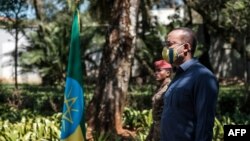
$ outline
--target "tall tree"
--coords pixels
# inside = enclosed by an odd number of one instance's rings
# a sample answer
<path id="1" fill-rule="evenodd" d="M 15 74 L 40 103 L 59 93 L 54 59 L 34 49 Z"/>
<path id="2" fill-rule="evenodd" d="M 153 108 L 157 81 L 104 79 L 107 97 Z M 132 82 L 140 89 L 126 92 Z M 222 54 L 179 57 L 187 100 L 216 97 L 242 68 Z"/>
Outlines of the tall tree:
<path id="1" fill-rule="evenodd" d="M 101 3 L 104 4 L 106 3 L 111 5 L 104 6 L 104 8 L 110 8 L 111 10 L 109 21 L 109 25 L 108 30 L 106 37 L 106 42 L 103 48 L 103 51 L 99 74 L 98 82 L 96 86 L 96 90 L 93 97 L 88 106 L 87 113 L 87 121 L 88 125 L 87 132 L 87 138 L 91 140 L 94 132 L 101 133 L 101 132 L 108 133 L 112 133 L 112 131 L 119 135 L 123 137 L 129 137 L 133 136 L 133 133 L 127 130 L 123 129 L 122 120 L 122 114 L 124 109 L 126 96 L 127 94 L 132 62 L 134 56 L 136 36 L 136 22 L 139 4 L 140 0 L 116 0 L 111 2 L 103 0 Z M 107 12 L 103 12 L 104 14 Z"/>
<path id="2" fill-rule="evenodd" d="M 203 19 L 203 23 L 206 25 L 211 41 L 210 45 L 216 44 L 220 42 L 220 44 L 228 43 L 231 47 L 231 50 L 238 53 L 242 61 L 244 67 L 243 71 L 245 84 L 246 93 L 246 97 L 245 105 L 248 105 L 242 107 L 249 107 L 250 97 L 249 93 L 250 89 L 249 82 L 250 78 L 249 71 L 249 61 L 250 59 L 249 52 L 247 49 L 250 43 L 250 38 L 249 34 L 250 28 L 250 22 L 249 24 L 250 19 L 249 14 L 250 4 L 249 0 L 243 0 L 239 1 L 231 0 L 223 0 L 219 1 L 215 0 L 210 0 L 208 3 L 203 0 L 185 0 L 185 2 L 189 8 L 191 8 L 196 11 L 201 15 Z M 224 55 L 217 55 L 219 61 Z M 249 112 L 249 108 L 243 109 Z M 212 40 L 217 41 L 212 43 Z M 226 59 L 231 59 L 230 57 Z M 217 65 L 218 67 L 221 65 Z M 217 63 L 219 62 L 214 62 Z"/>
<path id="3" fill-rule="evenodd" d="M 20 38 L 19 34 L 20 34 L 23 29 L 23 21 L 25 20 L 27 8 L 28 8 L 28 5 L 26 0 L 0 0 L 0 16 L 3 16 L 7 18 L 8 19 L 6 23 L 8 30 L 14 37 L 15 41 L 14 61 L 15 75 L 15 88 L 18 89 L 18 78 L 17 80 L 18 74 L 17 70 L 18 64 L 18 42 Z"/>

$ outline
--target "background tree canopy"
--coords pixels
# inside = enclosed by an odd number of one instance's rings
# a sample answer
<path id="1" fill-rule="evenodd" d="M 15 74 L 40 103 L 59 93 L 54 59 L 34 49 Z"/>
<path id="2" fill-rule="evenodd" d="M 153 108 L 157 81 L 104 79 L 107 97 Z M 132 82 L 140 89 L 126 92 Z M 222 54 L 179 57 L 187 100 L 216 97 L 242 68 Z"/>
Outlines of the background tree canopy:
<path id="1" fill-rule="evenodd" d="M 89 119 L 93 119 L 93 129 L 103 124 L 102 128 L 97 128 L 98 132 L 115 130 L 117 136 L 128 137 L 138 131 L 145 133 L 148 131 L 139 128 L 150 124 L 150 111 L 140 112 L 144 109 L 150 108 L 150 104 L 143 105 L 150 102 L 150 94 L 154 88 L 155 82 L 153 78 L 153 62 L 160 58 L 165 36 L 171 29 L 182 26 L 189 27 L 196 31 L 199 42 L 195 56 L 216 75 L 221 85 L 238 84 L 240 91 L 235 88 L 229 92 L 225 87 L 221 94 L 216 126 L 216 137 L 221 138 L 221 126 L 229 120 L 223 116 L 228 113 L 237 117 L 232 120 L 241 123 L 246 119 L 245 114 L 239 119 L 240 112 L 249 114 L 250 99 L 249 93 L 250 69 L 250 25 L 250 0 L 243 0 L 239 1 L 231 0 L 159 0 L 81 0 L 80 5 L 80 18 L 82 57 L 84 83 L 86 90 L 87 104 L 97 109 L 89 109 Z M 0 0 L 0 27 L 6 29 L 15 36 L 16 49 L 12 54 L 15 65 L 15 77 L 17 77 L 17 66 L 22 67 L 21 73 L 38 70 L 44 87 L 50 87 L 59 89 L 58 93 L 62 93 L 65 83 L 66 68 L 67 64 L 73 11 L 75 7 L 74 0 L 5 0 Z M 58 112 L 60 108 L 56 103 L 62 102 L 63 98 L 56 99 L 47 95 L 41 98 L 50 101 L 45 104 L 52 105 L 52 110 Z M 160 18 L 163 14 L 154 15 L 152 10 L 173 13 L 166 17 L 168 23 L 163 23 Z M 29 45 L 21 48 L 18 44 L 20 33 L 28 38 Z M 16 102 L 21 105 L 27 103 L 19 94 L 20 101 L 16 101 L 16 93 L 7 100 Z M 224 103 L 230 107 L 238 108 L 222 108 Z M 103 114 L 102 118 L 93 118 L 98 115 Z M 238 96 L 234 97 L 227 96 L 234 93 Z M 28 96 L 36 94 L 27 91 Z M 144 121 L 140 121 L 134 117 L 140 117 Z M 9 92 L 3 88 L 3 92 Z M 18 84 L 16 79 L 16 90 Z M 139 108 L 134 111 L 134 107 Z M 146 92 L 147 96 L 142 93 Z M 121 127 L 122 123 L 126 124 Z M 127 130 L 119 130 L 123 128 Z"/>
<path id="2" fill-rule="evenodd" d="M 236 57 L 241 58 L 246 65 L 249 61 L 249 35 L 247 34 L 249 30 L 249 18 L 248 14 L 249 4 L 248 0 L 238 1 L 228 0 L 207 2 L 200 0 L 191 1 L 187 0 L 182 1 L 156 0 L 141 0 L 138 13 L 137 24 L 137 46 L 133 68 L 137 68 L 131 77 L 140 77 L 143 79 L 148 79 L 148 76 L 152 75 L 152 61 L 161 57 L 161 50 L 163 46 L 164 38 L 165 34 L 174 27 L 185 26 L 191 27 L 197 31 L 200 43 L 198 48 L 197 55 L 202 63 L 212 70 L 217 74 L 218 78 L 225 78 L 241 77 L 238 79 L 249 79 L 249 75 L 243 75 L 231 73 L 235 68 L 230 68 L 228 74 L 226 69 L 218 69 L 219 64 L 227 61 L 220 62 L 219 59 L 214 59 L 213 54 L 220 51 L 214 49 L 219 38 L 223 37 L 221 45 L 217 47 L 222 49 L 225 44 L 229 44 L 235 54 L 240 54 Z M 65 75 L 65 71 L 67 59 L 67 50 L 69 43 L 70 23 L 72 16 L 72 11 L 69 7 L 75 2 L 62 0 L 52 1 L 43 1 L 31 0 L 29 1 L 15 1 L 16 5 L 19 3 L 24 3 L 23 9 L 29 8 L 29 14 L 33 14 L 32 19 L 28 19 L 24 17 L 26 13 L 22 13 L 19 19 L 25 22 L 17 26 L 20 31 L 26 28 L 26 32 L 22 32 L 29 38 L 30 46 L 22 50 L 18 51 L 20 58 L 18 61 L 23 68 L 23 71 L 30 71 L 36 68 L 42 76 L 44 85 L 62 85 Z M 91 83 L 97 75 L 101 57 L 101 50 L 105 41 L 105 36 L 108 32 L 111 8 L 115 1 L 107 1 L 81 1 L 80 7 L 84 7 L 81 11 L 81 35 L 83 51 L 83 63 L 85 67 L 84 74 Z M 151 9 L 177 9 L 175 16 L 167 17 L 171 22 L 167 25 L 160 22 L 152 16 Z M 10 9 L 15 5 L 13 4 L 2 1 L 1 15 L 4 17 L 14 17 L 5 9 Z M 185 9 L 184 18 L 180 20 L 178 17 L 180 16 L 179 9 Z M 242 72 L 249 73 L 249 67 L 242 70 Z M 11 28 L 11 25 L 5 27 Z M 2 25 L 5 23 L 1 21 Z M 202 22 L 196 22 L 197 20 Z M 216 63 L 210 63 L 211 61 Z"/>

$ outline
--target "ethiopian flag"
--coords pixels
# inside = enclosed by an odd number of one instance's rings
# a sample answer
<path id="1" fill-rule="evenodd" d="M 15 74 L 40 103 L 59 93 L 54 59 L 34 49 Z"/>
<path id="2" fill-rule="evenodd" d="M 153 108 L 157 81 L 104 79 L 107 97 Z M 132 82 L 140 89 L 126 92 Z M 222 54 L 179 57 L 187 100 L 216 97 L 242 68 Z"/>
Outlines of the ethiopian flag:
<path id="1" fill-rule="evenodd" d="M 85 119 L 84 104 L 84 94 L 83 85 L 82 74 L 81 59 L 80 40 L 79 17 L 79 13 L 77 8 L 75 11 L 73 20 L 72 25 L 71 38 L 69 55 L 66 80 L 66 85 L 64 95 L 64 101 L 62 119 L 61 136 L 61 140 L 70 141 L 83 141 L 85 138 L 85 124 L 84 117 Z"/>

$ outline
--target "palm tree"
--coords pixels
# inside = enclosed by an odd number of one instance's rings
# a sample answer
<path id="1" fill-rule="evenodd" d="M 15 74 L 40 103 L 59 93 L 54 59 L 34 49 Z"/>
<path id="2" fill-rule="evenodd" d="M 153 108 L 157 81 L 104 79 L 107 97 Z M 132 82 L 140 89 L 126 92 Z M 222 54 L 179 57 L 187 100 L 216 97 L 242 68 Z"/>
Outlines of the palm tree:
<path id="1" fill-rule="evenodd" d="M 24 72 L 28 71 L 37 70 L 41 76 L 43 85 L 64 86 L 64 81 L 66 69 L 66 65 L 68 53 L 68 47 L 70 39 L 70 29 L 71 24 L 72 12 L 65 1 L 60 0 L 51 2 L 52 1 L 42 2 L 34 0 L 32 4 L 36 12 L 36 19 L 33 24 L 35 27 L 27 36 L 31 45 L 27 47 L 21 53 L 21 64 Z M 102 28 L 90 26 L 92 22 L 87 12 L 81 15 L 81 26 L 82 30 L 81 34 L 82 50 L 82 59 L 90 62 L 95 63 L 89 55 L 95 52 L 98 52 L 99 48 L 92 47 L 89 49 L 92 44 L 92 42 L 96 40 L 95 38 L 102 34 Z M 56 5 L 61 5 L 61 9 L 57 9 Z M 86 50 L 89 52 L 85 55 Z M 83 60 L 81 64 L 85 64 Z M 44 12 L 49 11 L 51 12 Z"/>

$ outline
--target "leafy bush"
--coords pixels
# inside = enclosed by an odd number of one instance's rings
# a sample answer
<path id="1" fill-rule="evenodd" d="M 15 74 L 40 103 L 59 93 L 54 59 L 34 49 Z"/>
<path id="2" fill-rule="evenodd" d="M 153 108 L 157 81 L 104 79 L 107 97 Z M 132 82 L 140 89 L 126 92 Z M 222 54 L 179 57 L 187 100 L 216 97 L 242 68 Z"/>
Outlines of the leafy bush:
<path id="1" fill-rule="evenodd" d="M 145 139 L 149 131 L 151 125 L 153 121 L 152 116 L 152 110 L 143 110 L 141 111 L 137 110 L 127 107 L 126 107 L 123 114 L 123 119 L 125 127 L 126 128 L 135 131 L 136 129 L 137 133 L 137 139 L 141 141 Z"/>
<path id="2" fill-rule="evenodd" d="M 63 102 L 63 91 L 64 90 L 50 87 L 30 86 L 23 85 L 20 90 L 22 104 L 19 108 L 11 107 L 8 103 L 8 99 L 12 96 L 13 90 L 13 85 L 8 85 L 2 86 L 1 84 L 0 91 L 0 141 L 11 141 L 42 140 L 47 141 L 45 140 L 55 141 L 59 140 L 62 102 Z M 151 99 L 153 90 L 153 86 L 148 85 L 144 87 L 130 86 L 127 104 L 129 106 L 124 109 L 123 118 L 124 128 L 132 130 L 136 132 L 136 141 L 141 141 L 145 140 L 152 122 Z M 241 110 L 242 107 L 245 100 L 245 93 L 243 88 L 238 86 L 232 86 L 228 87 L 221 87 L 218 99 L 217 110 L 214 126 L 214 132 L 213 141 L 219 141 L 223 140 L 223 125 L 244 124 L 250 124 L 250 114 Z M 96 133 L 95 138 L 96 141 L 101 140 L 105 141 L 111 137 L 116 140 L 122 140 L 117 135 L 117 137 L 113 134 L 108 134 Z M 94 87 L 92 86 L 85 86 L 85 96 L 87 102 L 93 96 Z M 54 109 L 52 108 L 53 104 L 56 104 Z M 59 112 L 55 112 L 55 108 L 56 107 Z"/>
<path id="3" fill-rule="evenodd" d="M 222 116 L 221 119 L 215 118 L 214 126 L 213 131 L 213 141 L 220 141 L 224 139 L 224 128 L 223 130 L 224 125 L 230 125 L 228 124 L 233 125 L 235 124 L 230 117 L 226 116 Z"/>
<path id="4" fill-rule="evenodd" d="M 219 115 L 232 114 L 236 112 L 238 110 L 244 106 L 245 98 L 245 91 L 243 87 L 241 86 L 226 86 L 228 87 L 222 86 L 220 89 L 218 99 L 217 112 Z"/>
<path id="5" fill-rule="evenodd" d="M 132 109 L 128 107 L 125 107 L 125 109 L 123 115 L 124 119 L 124 123 L 126 126 L 125 128 L 134 130 L 140 128 L 149 127 L 151 124 L 153 120 L 152 119 L 152 110 L 145 110 L 141 111 Z"/>
<path id="6" fill-rule="evenodd" d="M 138 86 L 134 85 L 136 86 L 130 86 L 129 88 L 129 92 L 127 100 L 127 105 L 132 108 L 138 110 L 150 109 L 152 106 L 152 96 L 154 93 L 155 88 L 154 87 L 153 85 Z"/>
<path id="7" fill-rule="evenodd" d="M 29 140 L 34 141 L 38 140 L 51 141 L 55 141 L 59 140 L 59 136 L 60 132 L 59 128 L 60 126 L 61 113 L 57 113 L 51 116 L 47 116 L 43 117 L 38 115 L 32 115 L 31 111 L 23 110 L 25 111 L 20 111 L 22 115 L 11 117 L 16 114 L 7 115 L 12 119 L 12 120 L 6 119 L 7 117 L 0 118 L 0 140 L 3 141 L 25 141 Z M 10 112 L 13 110 L 12 108 Z M 14 117 L 15 121 L 13 121 Z M 20 116 L 21 118 L 19 121 Z M 15 110 L 14 113 L 16 112 Z"/>

